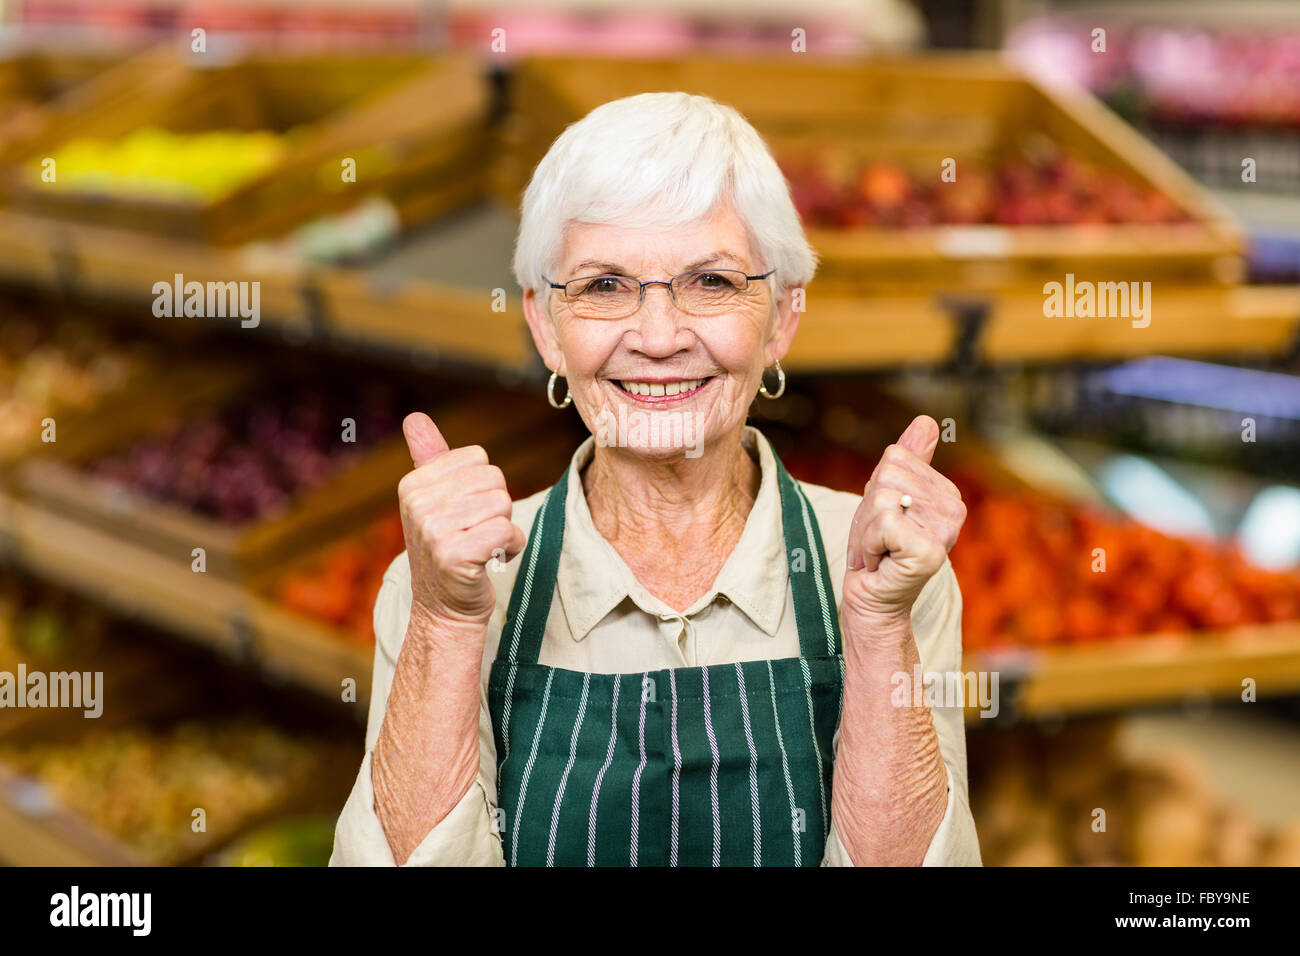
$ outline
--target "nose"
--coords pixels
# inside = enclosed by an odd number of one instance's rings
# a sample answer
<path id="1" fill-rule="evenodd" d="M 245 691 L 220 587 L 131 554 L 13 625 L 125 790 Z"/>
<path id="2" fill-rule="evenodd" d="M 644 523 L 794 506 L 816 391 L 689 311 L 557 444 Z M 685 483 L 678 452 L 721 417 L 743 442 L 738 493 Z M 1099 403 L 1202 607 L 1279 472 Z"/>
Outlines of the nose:
<path id="1" fill-rule="evenodd" d="M 640 309 L 634 317 L 636 321 L 629 332 L 628 347 L 654 357 L 666 357 L 691 347 L 693 339 L 692 318 L 677 307 L 671 296 L 670 286 L 665 281 L 646 284 L 645 298 Z"/>

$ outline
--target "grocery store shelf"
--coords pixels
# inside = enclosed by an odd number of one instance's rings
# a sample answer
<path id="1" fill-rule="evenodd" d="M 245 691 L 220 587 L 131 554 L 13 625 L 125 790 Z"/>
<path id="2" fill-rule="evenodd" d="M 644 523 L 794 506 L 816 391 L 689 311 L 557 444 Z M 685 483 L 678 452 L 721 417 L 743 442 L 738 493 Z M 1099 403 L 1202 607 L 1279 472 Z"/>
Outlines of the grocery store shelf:
<path id="1" fill-rule="evenodd" d="M 958 326 L 936 298 L 913 297 L 879 298 L 821 295 L 814 287 L 809 292 L 807 312 L 800 317 L 800 327 L 788 359 L 783 364 L 790 371 L 826 371 L 881 367 L 912 363 L 943 363 L 951 356 L 957 339 Z"/>
<path id="2" fill-rule="evenodd" d="M 259 264 L 238 250 L 222 250 L 201 242 L 165 238 L 125 229 L 69 223 L 6 210 L 0 212 L 0 277 L 74 296 L 140 305 L 141 315 L 152 318 L 153 286 L 159 281 L 171 283 L 175 274 L 183 275 L 185 282 L 236 281 L 259 282 L 261 321 L 302 338 L 311 335 L 314 328 L 304 289 L 308 270 L 281 262 Z M 238 317 L 197 320 L 238 327 Z"/>
<path id="3" fill-rule="evenodd" d="M 1030 719 L 1123 710 L 1138 707 L 1200 702 L 1210 698 L 1240 698 L 1246 678 L 1254 679 L 1259 698 L 1300 693 L 1300 621 L 1248 626 L 1224 632 L 1168 636 L 1148 636 L 1076 647 L 994 650 L 967 654 L 963 666 L 968 671 L 998 671 L 1002 691 L 1014 689 L 1007 716 Z M 980 719 L 968 710 L 972 724 Z"/>
<path id="4" fill-rule="evenodd" d="M 1104 360 L 1153 354 L 1191 356 L 1251 352 L 1262 356 L 1283 353 L 1294 344 L 1300 324 L 1300 286 L 1184 287 L 1152 282 L 1147 325 L 1136 328 L 1128 317 L 1088 318 L 1044 317 L 1044 296 L 1040 290 L 998 297 L 993 303 L 978 353 L 990 362 L 1074 359 Z"/>
<path id="5" fill-rule="evenodd" d="M 399 275 L 383 267 L 330 269 L 263 263 L 254 267 L 243 253 L 220 251 L 199 243 L 166 241 L 167 277 L 158 273 L 163 240 L 113 229 L 60 224 L 11 213 L 0 213 L 0 276 L 80 295 L 137 304 L 143 321 L 176 321 L 152 317 L 153 284 L 180 272 L 187 281 L 259 281 L 263 324 L 278 329 L 292 341 L 332 341 L 343 349 L 365 344 L 404 355 L 427 355 L 525 375 L 537 365 L 516 296 L 507 295 L 504 310 L 493 310 L 491 289 Z M 1135 329 L 1127 318 L 1044 318 L 1041 289 L 988 295 L 986 319 L 977 354 L 989 361 L 1099 359 L 1150 354 L 1200 355 L 1242 350 L 1274 355 L 1290 346 L 1300 325 L 1300 287 L 1182 287 L 1162 283 L 1153 287 L 1151 324 Z M 941 295 L 862 296 L 840 289 L 819 289 L 814 282 L 788 366 L 793 371 L 869 369 L 916 363 L 942 363 L 953 356 L 961 327 Z M 196 320 L 237 328 L 234 318 Z"/>
<path id="6" fill-rule="evenodd" d="M 220 652 L 255 665 L 272 675 L 339 702 L 344 679 L 355 679 L 358 700 L 348 708 L 358 720 L 364 719 L 373 650 L 342 638 L 325 627 L 283 609 L 236 584 L 208 574 L 195 574 L 185 563 L 27 503 L 0 498 L 0 520 L 7 557 L 40 576 L 72 588 L 129 615 L 137 615 Z M 1033 718 L 1173 703 L 1211 696 L 1239 696 L 1244 678 L 1256 678 L 1260 697 L 1300 692 L 1300 621 L 1242 628 L 1218 635 L 1154 636 L 1084 646 L 973 652 L 966 656 L 966 671 L 997 671 L 1004 700 L 999 717 Z"/>
<path id="7" fill-rule="evenodd" d="M 213 328 L 240 329 L 240 318 L 154 318 L 154 284 L 182 274 L 184 282 L 257 282 L 260 299 L 260 322 L 241 331 L 260 335 L 262 325 L 278 331 L 291 342 L 317 341 L 350 349 L 359 342 L 404 355 L 426 355 L 526 374 L 536 363 L 520 309 L 513 295 L 503 311 L 494 311 L 490 291 L 413 277 L 403 278 L 383 271 L 353 268 L 328 269 L 268 257 L 251 248 L 227 251 L 199 242 L 163 238 L 127 230 L 64 223 L 7 211 L 0 213 L 0 279 L 55 291 L 77 298 L 114 301 L 137 309 L 142 322 L 202 322 Z"/>
<path id="8" fill-rule="evenodd" d="M 373 651 L 330 634 L 321 626 L 282 611 L 236 583 L 213 574 L 192 572 L 186 556 L 167 556 L 111 532 L 9 497 L 0 495 L 0 544 L 4 558 L 43 578 L 64 585 L 129 616 L 137 616 L 234 659 L 263 668 L 267 673 L 339 702 L 344 679 L 355 680 L 357 701 L 346 708 L 356 719 L 364 721 Z"/>
<path id="9" fill-rule="evenodd" d="M 1248 353 L 1273 357 L 1293 347 L 1300 332 L 1300 286 L 1191 287 L 1154 283 L 1150 295 L 1150 322 L 1137 328 L 1129 317 L 1085 318 L 1044 316 L 1044 294 L 1037 288 L 980 297 L 962 296 L 962 307 L 983 317 L 967 344 L 973 359 L 994 363 L 1033 361 L 1109 360 L 1147 355 L 1204 356 Z M 955 358 L 963 327 L 957 310 L 940 295 L 881 298 L 818 290 L 814 284 L 786 367 L 799 372 L 880 368 L 912 363 L 941 364 Z"/>
<path id="10" fill-rule="evenodd" d="M 512 280 L 503 269 L 511 256 L 504 212 L 487 202 L 415 236 L 367 267 L 320 267 L 271 259 L 252 249 L 225 251 L 202 243 L 172 240 L 116 229 L 61 223 L 12 212 L 0 212 L 0 276 L 78 296 L 109 299 L 138 306 L 142 321 L 178 321 L 152 317 L 153 285 L 180 272 L 186 281 L 256 281 L 260 284 L 261 324 L 277 329 L 291 341 L 319 341 L 344 350 L 366 345 L 403 356 L 423 355 L 524 376 L 538 367 Z M 963 297 L 986 317 L 972 354 L 989 362 L 1106 359 L 1149 354 L 1206 355 L 1229 352 L 1282 353 L 1294 343 L 1300 324 L 1300 287 L 1186 285 L 1169 279 L 1151 283 L 1150 324 L 1135 328 L 1129 318 L 1048 318 L 1041 288 L 1020 286 Z M 918 363 L 942 363 L 952 359 L 963 329 L 950 302 L 941 292 L 884 294 L 814 283 L 787 368 L 807 372 L 879 368 Z M 237 329 L 238 318 L 189 320 Z M 501 270 L 481 265 L 488 260 L 501 262 Z M 159 274 L 159 261 L 167 261 L 167 275 Z"/>
<path id="11" fill-rule="evenodd" d="M 8 866 L 120 866 L 139 865 L 146 862 L 128 852 L 121 843 L 107 839 L 104 835 L 75 816 L 52 805 L 39 787 L 0 766 L 0 856 Z"/>

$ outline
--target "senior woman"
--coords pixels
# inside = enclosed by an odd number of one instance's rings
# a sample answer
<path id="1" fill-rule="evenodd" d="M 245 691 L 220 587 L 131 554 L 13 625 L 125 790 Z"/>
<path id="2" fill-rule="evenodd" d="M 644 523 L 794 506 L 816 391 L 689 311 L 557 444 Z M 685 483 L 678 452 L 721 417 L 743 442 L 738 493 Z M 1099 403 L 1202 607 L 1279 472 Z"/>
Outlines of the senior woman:
<path id="1" fill-rule="evenodd" d="M 792 480 L 746 413 L 758 394 L 778 401 L 786 380 L 780 364 L 797 330 L 800 294 L 816 267 L 783 177 L 762 139 L 735 109 L 686 93 L 651 93 L 607 103 L 564 131 L 538 166 L 525 193 L 514 265 L 532 337 L 552 374 L 546 394 L 554 407 L 573 407 L 591 431 L 551 490 L 515 502 L 480 446 L 450 449 L 429 417 L 414 413 L 403 424 L 415 467 L 398 485 L 407 551 L 390 566 L 375 607 L 376 651 L 366 756 L 337 828 L 332 864 L 660 865 L 979 864 L 978 846 L 968 805 L 962 709 L 899 700 L 900 674 L 960 670 L 960 593 L 948 557 L 966 513 L 955 486 L 928 464 L 939 437 L 936 422 L 922 415 L 885 451 L 862 497 Z"/>

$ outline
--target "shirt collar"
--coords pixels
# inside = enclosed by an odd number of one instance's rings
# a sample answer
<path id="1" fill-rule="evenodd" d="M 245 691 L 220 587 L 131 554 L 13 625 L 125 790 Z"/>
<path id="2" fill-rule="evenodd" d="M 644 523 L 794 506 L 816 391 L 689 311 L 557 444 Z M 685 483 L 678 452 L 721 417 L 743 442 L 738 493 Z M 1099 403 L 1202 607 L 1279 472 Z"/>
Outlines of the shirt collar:
<path id="1" fill-rule="evenodd" d="M 567 471 L 564 541 L 557 576 L 558 594 L 574 640 L 581 640 L 625 599 L 630 599 L 644 611 L 656 615 L 677 613 L 646 590 L 611 544 L 596 529 L 583 491 L 580 472 L 594 456 L 595 440 L 592 435 L 575 451 Z M 775 459 L 768 441 L 756 428 L 746 426 L 741 441 L 751 453 L 757 452 L 761 475 L 759 490 L 740 538 L 709 592 L 682 613 L 690 615 L 710 604 L 721 594 L 743 611 L 767 636 L 776 636 L 785 609 L 788 574 Z"/>

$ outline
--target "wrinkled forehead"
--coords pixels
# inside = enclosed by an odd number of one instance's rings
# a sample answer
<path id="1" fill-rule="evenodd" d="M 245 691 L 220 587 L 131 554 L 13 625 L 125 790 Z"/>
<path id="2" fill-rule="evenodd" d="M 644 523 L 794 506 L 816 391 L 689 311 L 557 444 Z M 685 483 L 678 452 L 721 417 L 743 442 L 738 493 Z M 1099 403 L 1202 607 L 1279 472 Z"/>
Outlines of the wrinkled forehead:
<path id="1" fill-rule="evenodd" d="M 693 268 L 728 267 L 753 272 L 758 265 L 751 236 L 745 223 L 728 202 L 717 206 L 706 216 L 684 224 L 667 224 L 631 217 L 629 222 L 601 223 L 569 222 L 564 229 L 562 246 L 555 270 L 558 276 L 566 279 L 582 275 L 609 272 L 645 277 L 668 277 Z"/>

